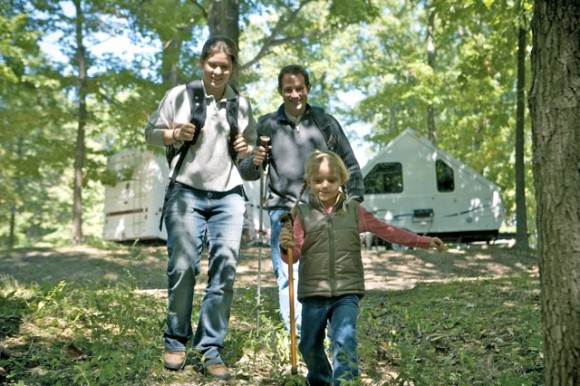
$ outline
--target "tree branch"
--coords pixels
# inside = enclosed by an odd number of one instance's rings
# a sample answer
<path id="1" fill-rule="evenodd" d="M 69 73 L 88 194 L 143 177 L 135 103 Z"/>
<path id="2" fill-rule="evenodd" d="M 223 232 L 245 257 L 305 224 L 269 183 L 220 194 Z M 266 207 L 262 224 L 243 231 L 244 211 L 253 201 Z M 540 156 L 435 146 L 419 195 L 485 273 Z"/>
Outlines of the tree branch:
<path id="1" fill-rule="evenodd" d="M 307 5 L 317 0 L 302 0 L 295 9 L 287 8 L 287 10 L 281 14 L 288 16 L 286 18 L 282 17 L 278 20 L 271 32 L 270 37 L 265 39 L 258 53 L 250 60 L 239 67 L 239 71 L 242 72 L 256 63 L 260 61 L 260 59 L 268 55 L 273 47 L 302 39 L 310 35 L 302 35 L 293 37 L 277 38 L 289 25 L 291 25 L 298 16 L 299 12 Z"/>
<path id="2" fill-rule="evenodd" d="M 314 34 L 304 34 L 296 36 L 292 36 L 278 39 L 268 39 L 267 43 L 264 43 L 261 50 L 252 59 L 240 66 L 240 72 L 246 70 L 258 62 L 263 58 L 271 54 L 271 49 L 274 47 L 292 43 L 297 42 L 303 39 L 310 39 L 310 38 L 323 36 L 329 33 L 331 30 L 327 30 Z"/>
<path id="3" fill-rule="evenodd" d="M 191 0 L 191 3 L 198 8 L 205 19 L 208 20 L 208 13 L 200 3 L 194 0 Z"/>

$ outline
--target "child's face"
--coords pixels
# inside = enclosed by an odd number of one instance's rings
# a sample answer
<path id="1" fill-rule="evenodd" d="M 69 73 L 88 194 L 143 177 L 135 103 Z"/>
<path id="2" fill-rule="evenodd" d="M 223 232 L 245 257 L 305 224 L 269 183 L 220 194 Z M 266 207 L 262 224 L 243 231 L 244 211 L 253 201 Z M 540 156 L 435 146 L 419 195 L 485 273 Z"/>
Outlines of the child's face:
<path id="1" fill-rule="evenodd" d="M 311 176 L 309 178 L 307 182 L 313 193 L 318 197 L 325 207 L 329 207 L 335 204 L 342 182 L 338 173 L 331 168 L 327 159 L 323 159 L 319 167 L 318 173 L 315 173 Z"/>

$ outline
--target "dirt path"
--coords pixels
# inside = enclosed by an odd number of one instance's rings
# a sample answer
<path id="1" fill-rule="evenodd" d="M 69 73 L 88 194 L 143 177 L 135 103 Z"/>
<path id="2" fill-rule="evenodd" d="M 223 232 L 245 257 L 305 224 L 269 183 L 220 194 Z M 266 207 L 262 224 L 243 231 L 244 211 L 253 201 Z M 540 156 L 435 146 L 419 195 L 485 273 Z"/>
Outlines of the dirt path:
<path id="1" fill-rule="evenodd" d="M 144 289 L 164 289 L 166 285 L 165 278 L 166 254 L 164 246 L 142 246 L 138 248 L 126 246 L 110 250 L 85 247 L 78 247 L 5 251 L 0 256 L 0 275 L 8 275 L 21 282 L 27 282 L 43 285 L 54 285 L 62 280 L 91 284 L 112 283 L 125 279 L 128 272 L 135 278 L 137 287 Z M 427 282 L 512 275 L 520 272 L 537 273 L 537 260 L 533 252 L 525 252 L 497 246 L 473 246 L 467 249 L 453 247 L 443 253 L 421 250 L 399 251 L 372 250 L 363 252 L 367 289 L 384 289 L 393 290 L 410 288 L 420 282 Z M 262 255 L 262 286 L 267 287 L 276 285 L 270 258 L 270 251 L 268 247 L 261 248 L 242 248 L 242 254 L 238 268 L 236 287 L 246 288 L 257 283 L 259 256 Z M 202 258 L 202 281 L 207 267 L 207 258 Z"/>

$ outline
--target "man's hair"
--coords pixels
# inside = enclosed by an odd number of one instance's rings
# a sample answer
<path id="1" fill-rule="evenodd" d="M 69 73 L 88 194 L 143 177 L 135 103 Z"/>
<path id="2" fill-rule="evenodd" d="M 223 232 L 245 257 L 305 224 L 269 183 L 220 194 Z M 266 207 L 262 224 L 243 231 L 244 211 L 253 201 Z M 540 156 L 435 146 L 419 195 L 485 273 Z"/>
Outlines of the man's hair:
<path id="1" fill-rule="evenodd" d="M 310 87 L 310 82 L 308 73 L 305 68 L 299 65 L 295 64 L 291 64 L 286 66 L 282 68 L 278 76 L 278 88 L 281 89 L 282 87 L 282 81 L 283 77 L 287 74 L 296 75 L 302 75 L 304 78 L 306 87 Z"/>

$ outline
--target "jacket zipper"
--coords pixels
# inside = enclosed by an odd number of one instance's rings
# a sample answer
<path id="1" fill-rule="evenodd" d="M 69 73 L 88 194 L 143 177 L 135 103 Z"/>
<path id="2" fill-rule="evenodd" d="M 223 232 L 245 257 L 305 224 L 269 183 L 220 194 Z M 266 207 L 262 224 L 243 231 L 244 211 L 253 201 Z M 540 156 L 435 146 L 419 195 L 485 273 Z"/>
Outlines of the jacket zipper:
<path id="1" fill-rule="evenodd" d="M 335 296 L 336 282 L 335 259 L 335 246 L 334 237 L 333 224 L 331 216 L 327 212 L 326 219 L 328 232 L 329 248 L 329 260 L 330 282 L 331 296 Z"/>

